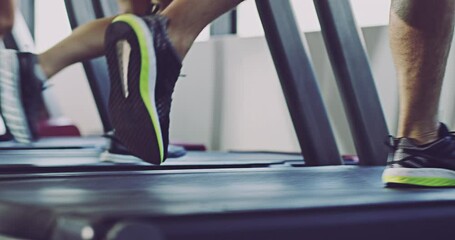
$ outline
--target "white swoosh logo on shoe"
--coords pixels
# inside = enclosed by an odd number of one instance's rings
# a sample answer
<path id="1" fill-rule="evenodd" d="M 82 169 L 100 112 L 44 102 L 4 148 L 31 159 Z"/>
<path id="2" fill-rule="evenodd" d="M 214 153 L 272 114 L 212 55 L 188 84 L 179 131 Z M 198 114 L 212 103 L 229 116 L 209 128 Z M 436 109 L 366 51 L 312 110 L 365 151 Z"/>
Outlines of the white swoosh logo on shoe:
<path id="1" fill-rule="evenodd" d="M 126 40 L 122 40 L 122 41 L 117 42 L 117 56 L 119 67 L 119 72 L 121 79 L 122 83 L 122 87 L 123 93 L 125 98 L 128 98 L 129 94 L 128 81 L 128 70 L 129 62 L 131 51 L 131 47 L 127 41 Z"/>

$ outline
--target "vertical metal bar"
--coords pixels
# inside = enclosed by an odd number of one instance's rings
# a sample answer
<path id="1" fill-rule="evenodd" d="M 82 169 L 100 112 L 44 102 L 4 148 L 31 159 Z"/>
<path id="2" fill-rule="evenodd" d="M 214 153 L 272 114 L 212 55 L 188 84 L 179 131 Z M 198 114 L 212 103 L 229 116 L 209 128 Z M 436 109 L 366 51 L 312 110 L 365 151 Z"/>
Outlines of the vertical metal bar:
<path id="1" fill-rule="evenodd" d="M 211 36 L 226 35 L 237 34 L 237 13 L 235 9 L 223 15 L 214 21 L 210 26 L 210 32 Z"/>
<path id="2" fill-rule="evenodd" d="M 344 103 L 360 162 L 363 165 L 385 165 L 387 158 L 388 150 L 385 144 L 389 134 L 378 95 L 376 90 L 374 81 L 366 53 L 363 47 L 352 12 L 349 0 L 314 0 L 326 46 Z"/>
<path id="3" fill-rule="evenodd" d="M 97 18 L 102 18 L 110 16 L 115 16 L 113 15 L 119 14 L 119 10 L 118 6 L 117 1 L 107 0 L 92 0 L 94 9 L 95 9 L 95 13 Z"/>
<path id="4" fill-rule="evenodd" d="M 104 57 L 82 62 L 83 64 L 97 107 L 102 123 L 105 132 L 112 130 L 112 127 L 108 111 L 108 104 L 110 85 L 106 61 Z M 94 11 L 92 0 L 65 0 L 65 2 L 71 26 L 73 29 L 81 25 L 96 19 L 96 14 Z"/>
<path id="5" fill-rule="evenodd" d="M 34 40 L 35 28 L 35 0 L 21 0 L 19 3 L 19 8 L 26 22 L 31 34 Z"/>
<path id="6" fill-rule="evenodd" d="M 303 46 L 301 38 L 289 0 L 257 0 L 256 2 L 269 46 L 281 83 L 291 116 L 305 161 L 309 165 L 340 165 L 342 163 L 328 118 L 310 61 Z"/>

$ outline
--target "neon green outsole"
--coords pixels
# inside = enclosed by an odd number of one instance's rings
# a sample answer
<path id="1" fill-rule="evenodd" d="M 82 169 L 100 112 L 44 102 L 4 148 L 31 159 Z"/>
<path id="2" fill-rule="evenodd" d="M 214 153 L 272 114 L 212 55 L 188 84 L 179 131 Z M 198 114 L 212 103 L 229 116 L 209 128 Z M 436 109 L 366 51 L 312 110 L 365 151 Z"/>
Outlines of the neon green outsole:
<path id="1" fill-rule="evenodd" d="M 455 187 L 455 179 L 442 178 L 424 177 L 401 176 L 388 176 L 386 175 L 382 177 L 383 182 L 387 184 L 388 183 L 412 185 L 430 187 Z"/>

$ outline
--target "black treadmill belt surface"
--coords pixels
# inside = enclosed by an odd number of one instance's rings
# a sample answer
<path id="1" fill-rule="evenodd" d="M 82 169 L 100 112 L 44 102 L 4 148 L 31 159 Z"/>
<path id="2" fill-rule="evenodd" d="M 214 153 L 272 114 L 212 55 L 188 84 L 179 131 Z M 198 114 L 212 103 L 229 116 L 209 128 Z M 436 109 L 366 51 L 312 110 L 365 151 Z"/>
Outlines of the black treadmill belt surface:
<path id="1" fill-rule="evenodd" d="M 242 233 L 269 239 L 274 235 L 262 236 L 257 224 L 266 226 L 275 233 L 280 232 L 286 236 L 290 233 L 303 234 L 302 230 L 309 231 L 325 226 L 327 232 L 321 234 L 337 233 L 347 236 L 354 236 L 366 234 L 363 230 L 355 232 L 344 232 L 336 226 L 346 225 L 346 230 L 352 225 L 367 228 L 377 224 L 376 234 L 384 232 L 385 236 L 390 236 L 382 228 L 402 222 L 402 232 L 424 225 L 426 229 L 416 229 L 414 233 L 434 229 L 444 229 L 444 235 L 448 232 L 455 233 L 453 228 L 447 228 L 443 223 L 455 225 L 455 189 L 385 189 L 380 181 L 383 168 L 336 167 L 294 168 L 283 169 L 213 170 L 138 172 L 107 174 L 101 174 L 97 176 L 55 177 L 41 178 L 0 180 L 0 231 L 18 234 L 18 229 L 26 223 L 35 226 L 34 231 L 18 237 L 30 237 L 30 234 L 52 238 L 48 234 L 70 234 L 90 225 L 99 236 L 107 234 L 112 226 L 128 222 L 135 224 L 144 224 L 157 228 L 170 239 L 193 236 L 205 239 L 204 234 L 212 232 L 212 239 L 230 239 L 224 237 Z M 29 211 L 42 211 L 41 215 L 30 216 Z M 211 228 L 204 228 L 203 224 L 211 223 Z M 238 224 L 249 219 L 249 224 L 243 225 Z M 55 224 L 49 224 L 45 219 L 51 219 Z M 379 239 L 371 235 L 369 239 Z M 174 226 L 172 232 L 169 226 Z M 192 230 L 187 226 L 193 226 Z"/>
<path id="2" fill-rule="evenodd" d="M 9 151 L 2 151 L 2 157 L 0 160 L 0 174 L 8 174 L 49 173 L 76 173 L 80 175 L 92 174 L 98 172 L 115 171 L 119 172 L 145 170 L 165 170 L 188 169 L 210 169 L 233 168 L 252 168 L 276 166 L 288 166 L 291 164 L 304 164 L 303 158 L 297 154 L 271 153 L 243 153 L 239 152 L 235 153 L 225 152 L 188 152 L 185 156 L 178 158 L 169 158 L 165 163 L 160 166 L 151 165 L 142 161 L 121 164 L 107 161 L 101 161 L 100 154 L 104 150 L 100 149 L 96 152 L 91 149 L 81 149 L 77 150 L 67 149 L 66 150 L 52 151 L 37 150 Z"/>

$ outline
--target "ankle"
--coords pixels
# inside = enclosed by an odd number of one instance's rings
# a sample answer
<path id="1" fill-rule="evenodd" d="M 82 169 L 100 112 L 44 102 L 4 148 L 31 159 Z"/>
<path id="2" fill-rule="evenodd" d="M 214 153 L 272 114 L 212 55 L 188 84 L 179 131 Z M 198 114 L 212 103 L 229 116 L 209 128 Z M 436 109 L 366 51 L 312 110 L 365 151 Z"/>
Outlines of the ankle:
<path id="1" fill-rule="evenodd" d="M 419 145 L 423 145 L 434 142 L 439 139 L 439 136 L 437 132 L 435 133 L 430 133 L 417 135 L 409 137 L 409 138 L 413 140 L 415 144 Z"/>
<path id="2" fill-rule="evenodd" d="M 169 39 L 180 58 L 182 60 L 185 58 L 194 41 L 193 37 L 185 35 L 186 34 L 181 34 L 177 31 L 171 28 L 168 28 L 168 33 Z"/>
<path id="3" fill-rule="evenodd" d="M 39 54 L 38 56 L 37 54 L 38 62 L 46 78 L 47 79 L 48 79 L 54 75 L 57 72 L 52 69 L 55 69 L 51 67 L 50 61 L 48 61 L 45 54 Z"/>
<path id="4" fill-rule="evenodd" d="M 399 135 L 413 140 L 415 144 L 420 145 L 428 144 L 437 140 L 440 138 L 439 133 L 439 122 L 438 124 L 430 127 L 419 127 L 413 128 L 407 131 L 402 131 L 402 134 Z"/>
<path id="5" fill-rule="evenodd" d="M 167 33 L 170 40 L 177 53 L 180 57 L 182 61 L 187 54 L 194 42 L 197 37 L 202 30 L 202 29 L 197 28 L 191 24 L 182 21 L 186 19 L 181 19 L 179 15 L 175 16 L 172 12 L 165 11 L 161 14 L 169 19 L 167 29 Z"/>

